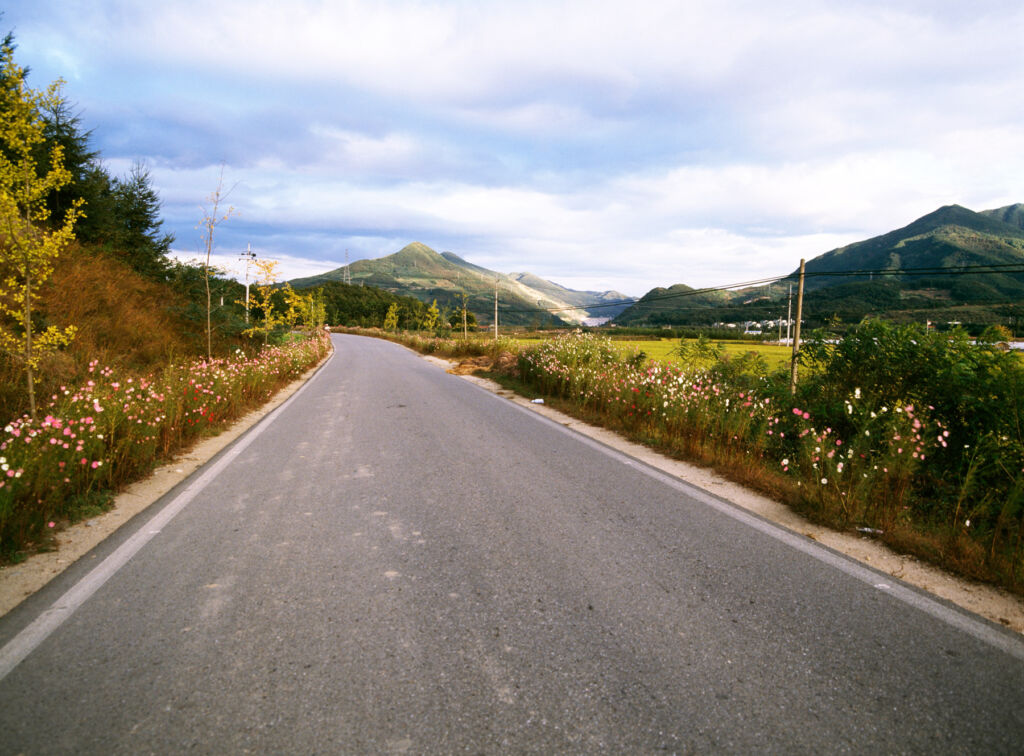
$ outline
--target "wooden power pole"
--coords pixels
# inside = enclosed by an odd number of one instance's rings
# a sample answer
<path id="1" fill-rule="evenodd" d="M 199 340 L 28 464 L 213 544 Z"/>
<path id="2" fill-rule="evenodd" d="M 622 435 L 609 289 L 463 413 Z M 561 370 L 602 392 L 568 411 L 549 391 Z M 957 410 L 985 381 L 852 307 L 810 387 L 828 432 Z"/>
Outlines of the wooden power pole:
<path id="1" fill-rule="evenodd" d="M 794 325 L 791 368 L 791 394 L 795 395 L 798 377 L 798 360 L 800 340 L 800 332 L 802 316 L 802 309 L 804 290 L 805 266 L 805 260 L 801 259 L 800 263 L 797 304 L 797 311 L 796 320 Z"/>

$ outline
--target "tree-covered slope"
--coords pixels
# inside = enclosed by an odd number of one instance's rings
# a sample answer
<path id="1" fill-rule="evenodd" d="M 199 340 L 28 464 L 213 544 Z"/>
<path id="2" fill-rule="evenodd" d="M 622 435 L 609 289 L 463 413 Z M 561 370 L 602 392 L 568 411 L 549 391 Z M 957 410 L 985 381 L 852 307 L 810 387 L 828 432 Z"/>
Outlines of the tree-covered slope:
<path id="1" fill-rule="evenodd" d="M 812 322 L 829 318 L 852 322 L 868 315 L 906 319 L 964 321 L 989 323 L 1024 299 L 1024 271 L 1024 248 L 1024 204 L 978 213 L 957 205 L 945 206 L 894 231 L 827 252 L 807 262 L 805 310 Z M 785 316 L 788 304 L 787 283 L 797 281 L 798 271 L 794 271 L 778 285 L 735 293 L 719 292 L 717 300 L 710 296 L 689 296 L 687 286 L 654 289 L 614 321 L 622 325 L 675 325 L 774 320 Z"/>
<path id="2" fill-rule="evenodd" d="M 807 262 L 805 268 L 808 275 L 807 287 L 812 289 L 849 282 L 852 278 L 847 274 L 857 271 L 884 271 L 889 275 L 899 274 L 898 278 L 906 283 L 935 276 L 932 271 L 969 266 L 1005 265 L 1024 262 L 1024 229 L 987 213 L 978 213 L 956 205 L 943 207 L 900 229 L 860 242 L 830 251 Z M 989 279 L 997 290 L 1005 289 L 1008 297 L 1019 291 L 1024 294 L 1024 283 L 1005 278 Z M 868 273 L 857 280 L 870 280 L 875 274 Z"/>
<path id="3" fill-rule="evenodd" d="M 1024 229 L 1024 203 L 1017 203 L 1008 206 L 991 210 L 982 211 L 982 214 L 1009 224 L 1016 227 Z"/>

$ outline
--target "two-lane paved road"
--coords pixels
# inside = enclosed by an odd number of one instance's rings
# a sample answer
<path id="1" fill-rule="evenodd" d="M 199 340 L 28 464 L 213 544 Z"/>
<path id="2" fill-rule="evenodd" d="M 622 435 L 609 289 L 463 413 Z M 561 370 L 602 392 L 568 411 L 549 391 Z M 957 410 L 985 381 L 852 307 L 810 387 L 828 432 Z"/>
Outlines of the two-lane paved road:
<path id="1" fill-rule="evenodd" d="M 0 753 L 482 753 L 815 752 L 1020 753 L 1024 745 L 1024 645 L 1020 639 L 761 521 L 475 387 L 384 341 L 335 335 L 335 357 L 284 408 L 135 522 L 134 548 L 122 533 L 0 622 L 0 645 L 33 649 L 0 680 Z M 47 617 L 67 617 L 51 631 L 33 620 L 57 603 Z"/>

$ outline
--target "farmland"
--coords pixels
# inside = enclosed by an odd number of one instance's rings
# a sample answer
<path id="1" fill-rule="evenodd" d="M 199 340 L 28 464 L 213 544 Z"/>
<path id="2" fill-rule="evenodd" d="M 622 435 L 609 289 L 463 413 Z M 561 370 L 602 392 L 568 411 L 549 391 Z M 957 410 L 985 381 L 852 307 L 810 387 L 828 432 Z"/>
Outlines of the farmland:
<path id="1" fill-rule="evenodd" d="M 793 352 L 790 346 L 764 343 L 746 340 L 723 341 L 711 341 L 714 346 L 721 346 L 721 355 L 729 359 L 752 352 L 759 354 L 766 362 L 771 371 L 788 367 Z M 623 340 L 615 339 L 609 343 L 624 357 L 642 351 L 650 361 L 681 364 L 684 362 L 678 352 L 680 339 L 631 339 Z M 537 345 L 538 339 L 534 337 L 522 337 L 515 340 L 522 349 Z M 697 339 L 684 339 L 685 344 L 693 346 L 697 343 Z"/>
<path id="2" fill-rule="evenodd" d="M 713 343 L 722 346 L 722 356 L 732 358 L 752 351 L 762 356 L 772 370 L 788 366 L 792 355 L 792 348 L 788 346 L 747 341 L 722 341 Z M 680 343 L 679 339 L 658 339 L 656 340 L 617 340 L 612 342 L 616 348 L 627 354 L 633 350 L 640 350 L 652 361 L 682 363 L 677 351 Z M 692 345 L 697 341 L 693 339 L 685 339 L 686 344 Z"/>

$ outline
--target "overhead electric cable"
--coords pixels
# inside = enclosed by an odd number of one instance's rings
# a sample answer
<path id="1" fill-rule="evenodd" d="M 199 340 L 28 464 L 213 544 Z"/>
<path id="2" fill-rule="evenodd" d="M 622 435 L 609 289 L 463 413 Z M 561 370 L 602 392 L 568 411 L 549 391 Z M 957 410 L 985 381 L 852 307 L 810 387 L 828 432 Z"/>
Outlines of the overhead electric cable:
<path id="1" fill-rule="evenodd" d="M 795 278 L 795 272 L 783 275 L 717 286 L 651 295 L 637 300 L 622 300 L 586 305 L 545 308 L 500 308 L 502 313 L 548 313 L 552 314 L 575 310 L 592 310 L 625 305 L 634 306 L 642 306 L 648 303 L 678 298 L 728 291 L 735 289 L 759 286 Z M 806 278 L 871 276 L 938 275 L 974 275 L 998 273 L 1024 273 L 1024 263 L 995 263 L 952 267 L 931 267 L 892 269 L 862 269 L 846 271 L 822 272 L 805 271 Z M 739 304 L 725 304 L 716 306 L 723 308 L 746 307 Z M 696 310 L 709 308 L 691 308 Z"/>

